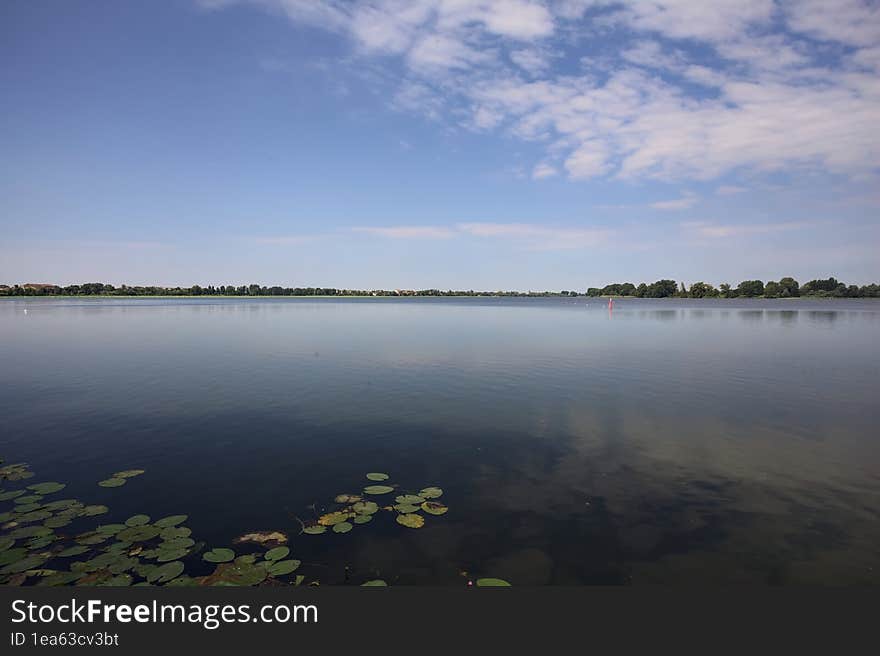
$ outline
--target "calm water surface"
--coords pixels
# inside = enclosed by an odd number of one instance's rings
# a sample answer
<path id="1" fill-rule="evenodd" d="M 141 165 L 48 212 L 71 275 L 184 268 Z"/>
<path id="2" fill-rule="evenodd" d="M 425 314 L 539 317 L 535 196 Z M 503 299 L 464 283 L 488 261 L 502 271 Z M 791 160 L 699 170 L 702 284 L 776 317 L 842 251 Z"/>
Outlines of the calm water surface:
<path id="1" fill-rule="evenodd" d="M 278 529 L 291 533 L 294 554 L 308 564 L 310 576 L 329 583 L 380 576 L 393 584 L 463 584 L 468 576 L 499 576 L 516 584 L 675 583 L 880 583 L 880 301 L 752 301 L 620 300 L 610 313 L 603 300 L 571 299 L 115 299 L 0 301 L 0 458 L 29 462 L 41 480 L 68 481 L 68 495 L 112 507 L 109 523 L 141 511 L 156 516 L 187 512 L 195 535 L 217 547 L 250 530 Z M 346 535 L 298 536 L 296 517 L 310 517 L 340 492 L 359 492 L 367 471 L 385 471 L 406 487 L 442 486 L 450 512 L 416 531 L 399 526 L 388 513 Z M 95 482 L 128 467 L 148 470 L 121 489 L 101 489 Z"/>

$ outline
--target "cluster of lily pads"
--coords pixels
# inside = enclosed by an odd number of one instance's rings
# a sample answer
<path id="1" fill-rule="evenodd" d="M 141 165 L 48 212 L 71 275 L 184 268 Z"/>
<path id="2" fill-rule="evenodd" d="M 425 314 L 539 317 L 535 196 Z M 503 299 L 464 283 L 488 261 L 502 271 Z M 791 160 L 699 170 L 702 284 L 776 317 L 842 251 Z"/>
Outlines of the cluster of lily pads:
<path id="1" fill-rule="evenodd" d="M 302 560 L 291 558 L 287 535 L 279 531 L 246 533 L 234 541 L 242 553 L 226 547 L 208 549 L 206 543 L 193 539 L 191 529 L 184 525 L 189 516 L 180 513 L 153 521 L 149 515 L 135 514 L 121 523 L 100 524 L 84 531 L 83 522 L 110 513 L 107 505 L 88 505 L 77 499 L 46 499 L 65 489 L 66 484 L 50 481 L 8 490 L 0 488 L 0 502 L 9 502 L 13 508 L 0 514 L 0 585 L 181 586 L 215 586 L 302 585 L 306 577 L 298 572 Z M 397 523 L 416 530 L 425 526 L 425 515 L 442 516 L 449 508 L 437 500 L 444 494 L 440 487 L 424 487 L 415 494 L 388 483 L 388 474 L 373 472 L 366 475 L 371 484 L 364 487 L 361 494 L 346 493 L 335 496 L 336 509 L 305 522 L 301 520 L 303 534 L 348 533 L 356 525 L 369 523 L 381 511 L 395 513 Z M 35 476 L 25 463 L 0 466 L 0 483 L 25 481 Z M 107 488 L 122 487 L 129 479 L 146 473 L 138 468 L 115 473 L 97 485 Z M 186 563 L 194 564 L 200 561 L 214 567 L 210 574 L 195 576 L 186 575 Z M 509 585 L 500 579 L 477 579 L 477 586 Z M 385 586 L 384 580 L 368 580 L 363 586 Z M 393 505 L 387 497 L 397 491 Z M 387 499 L 389 503 L 380 506 L 378 501 Z"/>
<path id="2" fill-rule="evenodd" d="M 381 472 L 367 473 L 365 478 L 375 484 L 365 486 L 361 494 L 351 493 L 343 493 L 336 496 L 334 500 L 339 506 L 336 510 L 326 513 L 307 523 L 303 521 L 303 534 L 318 535 L 324 533 L 329 529 L 336 533 L 347 533 L 353 529 L 355 525 L 369 523 L 380 510 L 396 513 L 396 522 L 408 528 L 419 529 L 425 525 L 425 518 L 420 512 L 430 515 L 439 516 L 448 512 L 448 506 L 435 500 L 443 495 L 443 490 L 438 487 L 424 487 L 417 493 L 407 493 L 399 489 L 398 485 L 388 484 L 389 475 Z M 372 497 L 384 502 L 385 496 L 394 492 L 404 492 L 394 497 L 395 503 L 380 506 Z"/>

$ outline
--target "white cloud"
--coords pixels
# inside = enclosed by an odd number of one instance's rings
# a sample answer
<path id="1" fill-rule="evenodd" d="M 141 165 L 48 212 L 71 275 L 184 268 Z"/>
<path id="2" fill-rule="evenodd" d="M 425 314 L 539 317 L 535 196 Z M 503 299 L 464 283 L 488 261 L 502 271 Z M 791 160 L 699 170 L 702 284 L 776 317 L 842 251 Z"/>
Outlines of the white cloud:
<path id="1" fill-rule="evenodd" d="M 362 57 L 398 57 L 406 69 L 392 93 L 392 107 L 466 129 L 503 131 L 517 138 L 544 143 L 547 151 L 536 159 L 558 159 L 571 179 L 611 176 L 623 179 L 711 180 L 733 171 L 817 171 L 857 178 L 875 174 L 880 158 L 880 5 L 864 0 L 715 0 L 706 3 L 689 0 L 376 0 L 354 3 L 337 0 L 238 0 L 280 10 L 292 20 L 348 35 Z M 557 67 L 573 49 L 565 34 L 598 36 L 609 26 L 616 27 L 615 46 L 587 59 L 584 70 Z M 234 3 L 202 0 L 206 8 Z M 389 79 L 398 74 L 389 66 Z"/>
<path id="2" fill-rule="evenodd" d="M 659 201 L 649 204 L 652 209 L 666 210 L 682 210 L 690 208 L 698 202 L 698 196 L 692 192 L 684 192 L 680 198 L 671 200 Z"/>
<path id="3" fill-rule="evenodd" d="M 450 228 L 433 226 L 390 226 L 386 227 L 356 227 L 352 229 L 355 232 L 364 233 L 377 236 L 396 239 L 447 239 L 456 236 L 456 231 Z"/>
<path id="4" fill-rule="evenodd" d="M 715 194 L 725 196 L 734 195 L 747 192 L 749 190 L 744 187 L 732 185 L 723 185 L 718 187 L 715 191 Z"/>
<path id="5" fill-rule="evenodd" d="M 461 223 L 456 226 L 461 231 L 472 236 L 484 238 L 500 238 L 518 240 L 526 243 L 528 248 L 534 250 L 564 250 L 588 248 L 596 246 L 606 241 L 613 232 L 604 228 L 582 228 L 560 227 L 522 223 Z"/>
<path id="6" fill-rule="evenodd" d="M 811 222 L 786 222 L 771 224 L 750 224 L 728 225 L 703 222 L 685 222 L 680 225 L 685 231 L 697 237 L 715 239 L 766 234 L 799 230 L 813 226 Z"/>
<path id="7" fill-rule="evenodd" d="M 556 176 L 558 173 L 557 169 L 548 163 L 541 163 L 536 165 L 532 172 L 532 178 L 538 180 Z"/>

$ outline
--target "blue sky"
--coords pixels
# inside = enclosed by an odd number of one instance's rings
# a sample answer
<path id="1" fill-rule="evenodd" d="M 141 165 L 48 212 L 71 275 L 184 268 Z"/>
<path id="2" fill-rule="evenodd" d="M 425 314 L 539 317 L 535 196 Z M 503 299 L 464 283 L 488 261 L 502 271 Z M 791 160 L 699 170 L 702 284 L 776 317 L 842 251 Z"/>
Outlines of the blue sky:
<path id="1" fill-rule="evenodd" d="M 377 0 L 175 0 L 162 3 L 12 1 L 0 4 L 0 282 L 71 282 L 94 280 L 132 284 L 285 284 L 367 288 L 584 289 L 614 281 L 676 280 L 735 283 L 744 278 L 828 277 L 861 283 L 880 280 L 880 166 L 880 4 L 875 0 L 733 0 L 699 1 Z"/>

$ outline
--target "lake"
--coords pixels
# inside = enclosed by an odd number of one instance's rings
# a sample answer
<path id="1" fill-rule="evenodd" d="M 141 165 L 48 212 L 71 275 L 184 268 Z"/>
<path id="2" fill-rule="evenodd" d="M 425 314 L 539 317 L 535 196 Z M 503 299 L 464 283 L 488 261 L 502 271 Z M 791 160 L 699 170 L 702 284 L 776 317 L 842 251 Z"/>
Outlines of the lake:
<path id="1" fill-rule="evenodd" d="M 110 507 L 102 523 L 119 522 L 134 514 L 186 514 L 195 539 L 224 548 L 244 532 L 283 531 L 306 579 L 328 584 L 383 579 L 390 584 L 464 585 L 477 577 L 499 577 L 516 584 L 880 584 L 880 301 L 866 300 L 753 300 L 619 299 L 611 312 L 605 299 L 430 298 L 272 299 L 29 299 L 0 301 L 0 458 L 28 463 L 39 481 L 67 482 L 60 495 Z M 367 472 L 385 472 L 399 489 L 375 500 L 393 505 L 395 494 L 439 486 L 449 511 L 415 530 L 396 523 L 397 511 L 382 511 L 349 532 L 299 535 L 302 523 L 338 508 L 337 493 L 361 494 Z M 117 489 L 97 486 L 117 470 L 146 470 Z M 196 554 L 184 561 L 196 575 L 213 569 Z"/>

